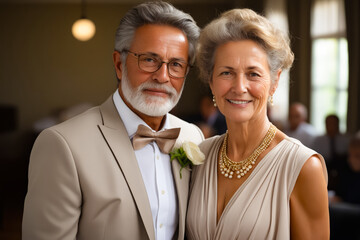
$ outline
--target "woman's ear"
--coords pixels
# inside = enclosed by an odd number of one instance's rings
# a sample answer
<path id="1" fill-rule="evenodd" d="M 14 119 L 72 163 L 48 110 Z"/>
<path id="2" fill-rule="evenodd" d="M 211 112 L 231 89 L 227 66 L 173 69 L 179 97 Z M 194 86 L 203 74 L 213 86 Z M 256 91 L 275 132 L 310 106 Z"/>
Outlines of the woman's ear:
<path id="1" fill-rule="evenodd" d="M 209 82 L 209 86 L 211 90 L 212 95 L 214 95 L 213 86 L 212 79 L 210 79 Z"/>
<path id="2" fill-rule="evenodd" d="M 270 95 L 272 96 L 275 92 L 278 86 L 279 80 L 280 80 L 280 76 L 282 71 L 280 68 L 276 74 L 276 75 L 275 79 L 272 82 L 270 89 Z"/>

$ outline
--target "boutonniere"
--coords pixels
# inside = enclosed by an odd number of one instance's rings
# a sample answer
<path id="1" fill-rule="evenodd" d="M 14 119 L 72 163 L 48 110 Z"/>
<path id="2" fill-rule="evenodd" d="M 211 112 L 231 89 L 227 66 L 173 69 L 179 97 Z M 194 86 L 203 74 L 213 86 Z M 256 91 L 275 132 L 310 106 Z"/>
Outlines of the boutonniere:
<path id="1" fill-rule="evenodd" d="M 182 169 L 190 165 L 190 166 L 203 164 L 205 159 L 205 155 L 201 152 L 200 148 L 194 143 L 190 141 L 184 141 L 181 145 L 180 147 L 175 146 L 171 152 L 170 151 L 171 161 L 177 159 L 181 167 L 180 170 L 180 178 L 182 178 L 182 172 L 181 174 Z"/>

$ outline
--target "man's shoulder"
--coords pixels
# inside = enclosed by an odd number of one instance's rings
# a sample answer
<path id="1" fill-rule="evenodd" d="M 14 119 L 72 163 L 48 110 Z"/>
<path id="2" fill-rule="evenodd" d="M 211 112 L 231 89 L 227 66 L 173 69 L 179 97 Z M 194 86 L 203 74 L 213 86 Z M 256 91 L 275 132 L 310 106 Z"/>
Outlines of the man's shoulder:
<path id="1" fill-rule="evenodd" d="M 50 128 L 59 131 L 71 129 L 71 130 L 76 129 L 82 128 L 86 128 L 90 126 L 96 126 L 102 122 L 102 119 L 100 111 L 99 106 L 98 106 L 91 108 L 75 116 L 56 125 Z"/>
<path id="2" fill-rule="evenodd" d="M 201 131 L 195 124 L 189 123 L 171 114 L 168 114 L 170 126 L 173 127 L 180 127 L 181 129 L 180 135 L 179 138 L 181 139 L 185 139 L 190 140 L 198 144 L 205 139 Z"/>
<path id="3" fill-rule="evenodd" d="M 184 120 L 176 116 L 169 113 L 168 115 L 170 124 L 173 127 L 191 127 L 195 126 L 195 125 Z"/>

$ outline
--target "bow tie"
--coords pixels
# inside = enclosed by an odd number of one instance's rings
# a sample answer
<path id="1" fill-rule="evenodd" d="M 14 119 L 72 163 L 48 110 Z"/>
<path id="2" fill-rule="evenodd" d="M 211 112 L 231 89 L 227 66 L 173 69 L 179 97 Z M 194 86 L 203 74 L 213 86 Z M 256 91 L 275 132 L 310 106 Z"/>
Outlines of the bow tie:
<path id="1" fill-rule="evenodd" d="M 143 125 L 139 125 L 137 130 L 133 138 L 133 144 L 134 150 L 137 150 L 142 148 L 146 145 L 152 141 L 155 141 L 162 152 L 168 154 L 171 150 L 175 143 L 178 136 L 180 132 L 180 128 L 174 128 L 158 132 L 154 132 L 149 128 Z"/>

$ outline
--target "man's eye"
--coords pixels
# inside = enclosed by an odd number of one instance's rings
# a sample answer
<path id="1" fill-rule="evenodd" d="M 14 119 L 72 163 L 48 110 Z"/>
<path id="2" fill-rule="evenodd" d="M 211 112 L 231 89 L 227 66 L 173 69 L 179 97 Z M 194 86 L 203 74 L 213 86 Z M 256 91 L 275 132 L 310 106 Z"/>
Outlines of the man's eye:
<path id="1" fill-rule="evenodd" d="M 185 64 L 181 62 L 177 61 L 173 61 L 169 64 L 173 67 L 178 68 L 184 68 L 185 66 Z"/>
<path id="2" fill-rule="evenodd" d="M 152 63 L 157 62 L 157 59 L 152 57 L 143 57 L 141 60 L 148 63 Z"/>

